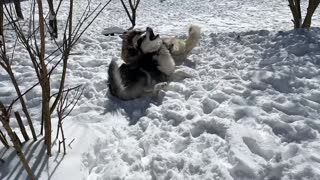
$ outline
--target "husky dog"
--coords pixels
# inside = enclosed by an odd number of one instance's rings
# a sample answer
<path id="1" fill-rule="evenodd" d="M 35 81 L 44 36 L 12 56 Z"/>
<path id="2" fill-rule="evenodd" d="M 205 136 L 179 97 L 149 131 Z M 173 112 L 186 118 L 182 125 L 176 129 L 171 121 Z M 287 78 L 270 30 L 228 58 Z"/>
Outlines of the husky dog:
<path id="1" fill-rule="evenodd" d="M 133 61 L 129 63 L 125 63 L 118 67 L 117 63 L 114 61 L 111 62 L 108 72 L 109 76 L 109 87 L 111 94 L 124 100 L 128 100 L 144 96 L 156 95 L 160 89 L 161 89 L 166 85 L 166 81 L 168 77 L 172 74 L 175 68 L 175 64 L 173 59 L 167 47 L 163 42 L 159 35 L 155 35 L 151 28 L 147 28 L 145 34 L 141 35 L 135 35 L 139 37 L 133 43 L 133 47 L 139 51 L 137 58 Z"/>
<path id="2" fill-rule="evenodd" d="M 175 37 L 166 38 L 162 38 L 163 41 L 166 45 L 174 60 L 176 64 L 180 64 L 185 61 L 188 56 L 193 48 L 199 43 L 201 30 L 199 26 L 193 25 L 191 25 L 188 30 L 188 36 L 186 40 Z M 137 30 L 133 30 L 126 32 L 124 35 L 120 36 L 123 40 L 122 45 L 122 53 L 121 51 L 122 59 L 127 63 L 131 63 L 139 59 L 139 56 L 143 54 L 141 52 L 137 47 L 137 41 L 144 32 L 145 31 Z"/>
<path id="3" fill-rule="evenodd" d="M 201 31 L 200 27 L 195 25 L 191 25 L 188 30 L 188 35 L 186 40 L 180 39 L 176 37 L 166 38 L 163 39 L 164 42 L 168 47 L 172 56 L 177 64 L 181 64 L 184 60 L 186 60 L 191 51 L 198 43 L 200 39 L 200 35 Z"/>

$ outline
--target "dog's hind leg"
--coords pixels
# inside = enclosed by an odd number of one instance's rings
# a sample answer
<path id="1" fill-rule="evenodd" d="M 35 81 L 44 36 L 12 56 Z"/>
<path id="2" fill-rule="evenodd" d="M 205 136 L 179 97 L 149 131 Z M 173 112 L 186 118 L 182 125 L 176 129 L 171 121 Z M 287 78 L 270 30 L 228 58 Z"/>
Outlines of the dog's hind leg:
<path id="1" fill-rule="evenodd" d="M 161 100 L 164 96 L 164 91 L 161 91 L 165 89 L 168 83 L 166 82 L 162 82 L 157 84 L 156 84 L 153 89 L 152 94 L 152 96 L 151 96 L 154 101 L 158 102 L 162 101 Z"/>
<path id="2" fill-rule="evenodd" d="M 144 73 L 146 78 L 145 81 L 145 86 L 148 88 L 152 86 L 152 78 L 150 74 L 151 73 L 149 73 L 143 69 L 141 68 L 140 67 L 140 71 Z"/>
<path id="3" fill-rule="evenodd" d="M 147 88 L 144 89 L 144 92 L 147 93 L 143 95 L 145 96 L 150 96 L 155 99 L 157 99 L 158 96 L 160 91 L 164 89 L 166 88 L 164 87 L 166 87 L 168 83 L 166 82 L 160 82 L 162 83 L 155 84 L 155 85 L 151 87 L 151 86 Z"/>
<path id="4" fill-rule="evenodd" d="M 151 94 L 153 94 L 154 85 L 155 83 L 152 78 L 150 74 L 151 73 L 149 73 L 143 69 L 141 67 L 140 71 L 144 73 L 146 78 L 144 84 L 145 84 L 144 91 L 146 93 L 146 97 L 147 96 Z"/>

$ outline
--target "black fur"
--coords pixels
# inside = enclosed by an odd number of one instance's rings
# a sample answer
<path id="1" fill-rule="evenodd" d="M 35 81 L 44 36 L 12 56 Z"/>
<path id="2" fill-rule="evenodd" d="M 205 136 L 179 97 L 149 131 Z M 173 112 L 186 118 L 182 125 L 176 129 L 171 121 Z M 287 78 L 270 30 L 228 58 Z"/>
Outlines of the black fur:
<path id="1" fill-rule="evenodd" d="M 156 54 L 154 53 L 148 53 L 150 54 L 145 54 L 141 56 L 139 60 L 129 64 L 124 63 L 119 67 L 119 71 L 121 76 L 121 82 L 125 87 L 134 85 L 142 79 L 146 80 L 145 84 L 148 85 L 149 82 L 147 82 L 148 77 L 146 76 L 150 76 L 152 80 L 156 82 L 156 83 L 168 81 L 167 80 L 168 77 L 165 74 L 158 70 L 157 65 L 158 67 L 158 62 L 152 58 Z M 108 80 L 108 84 L 110 91 L 113 96 L 117 96 L 116 92 L 118 91 L 113 74 L 113 73 L 117 67 L 116 61 L 112 61 L 109 66 L 108 73 L 109 77 Z"/>
<path id="2" fill-rule="evenodd" d="M 108 69 L 108 84 L 110 92 L 113 96 L 116 96 L 116 92 L 118 91 L 117 86 L 115 86 L 115 80 L 113 74 L 113 73 L 117 67 L 116 61 L 112 60 L 114 61 L 111 61 L 111 62 Z"/>
<path id="3" fill-rule="evenodd" d="M 166 75 L 161 72 L 157 67 L 159 63 L 155 60 L 153 58 L 154 53 L 148 53 L 150 54 L 145 54 L 137 61 L 133 63 L 129 64 L 122 64 L 120 67 L 120 71 L 121 77 L 125 86 L 130 85 L 127 83 L 134 83 L 138 81 L 141 77 L 145 77 L 146 76 L 145 72 L 147 72 L 151 77 L 151 78 L 157 82 L 163 82 L 167 80 L 167 79 Z"/>

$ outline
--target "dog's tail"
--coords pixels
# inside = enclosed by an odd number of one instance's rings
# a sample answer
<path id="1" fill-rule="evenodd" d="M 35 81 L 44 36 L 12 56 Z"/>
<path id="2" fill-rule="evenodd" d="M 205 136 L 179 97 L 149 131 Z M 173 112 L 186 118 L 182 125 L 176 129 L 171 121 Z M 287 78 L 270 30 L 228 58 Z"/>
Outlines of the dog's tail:
<path id="1" fill-rule="evenodd" d="M 195 25 L 191 25 L 189 28 L 188 32 L 188 36 L 185 42 L 185 54 L 189 54 L 192 49 L 197 45 L 200 39 L 201 29 L 200 27 Z"/>
<path id="2" fill-rule="evenodd" d="M 112 60 L 109 66 L 108 73 L 108 83 L 109 89 L 112 95 L 117 97 L 121 99 L 126 99 L 125 94 L 126 88 L 122 82 L 121 74 L 120 73 L 119 68 L 115 60 Z"/>

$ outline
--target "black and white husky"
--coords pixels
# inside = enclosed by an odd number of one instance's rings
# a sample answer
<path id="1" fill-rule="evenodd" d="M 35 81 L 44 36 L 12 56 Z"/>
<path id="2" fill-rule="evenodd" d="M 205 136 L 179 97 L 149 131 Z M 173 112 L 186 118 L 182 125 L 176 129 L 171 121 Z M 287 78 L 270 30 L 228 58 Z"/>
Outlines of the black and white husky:
<path id="1" fill-rule="evenodd" d="M 174 72 L 175 67 L 175 63 L 167 47 L 163 42 L 159 35 L 155 35 L 151 28 L 147 28 L 145 34 L 140 35 L 133 43 L 136 49 L 140 50 L 140 54 L 134 62 L 126 64 L 125 63 L 120 66 L 113 60 L 109 66 L 108 73 L 109 77 L 108 81 L 111 94 L 121 99 L 126 100 L 134 99 L 139 97 L 156 95 L 160 89 L 161 89 L 166 85 L 166 81 L 169 76 Z"/>
<path id="2" fill-rule="evenodd" d="M 201 34 L 201 29 L 199 26 L 195 25 L 190 25 L 188 29 L 187 38 L 185 39 L 180 38 L 176 37 L 170 37 L 162 38 L 163 41 L 167 46 L 176 64 L 180 64 L 184 62 L 190 54 L 192 50 L 199 42 Z M 122 45 L 121 55 L 124 62 L 129 63 L 131 63 L 140 58 L 138 57 L 143 53 L 136 48 L 135 44 L 140 37 L 143 32 L 143 31 L 137 29 L 133 29 L 120 36 L 123 40 Z"/>

